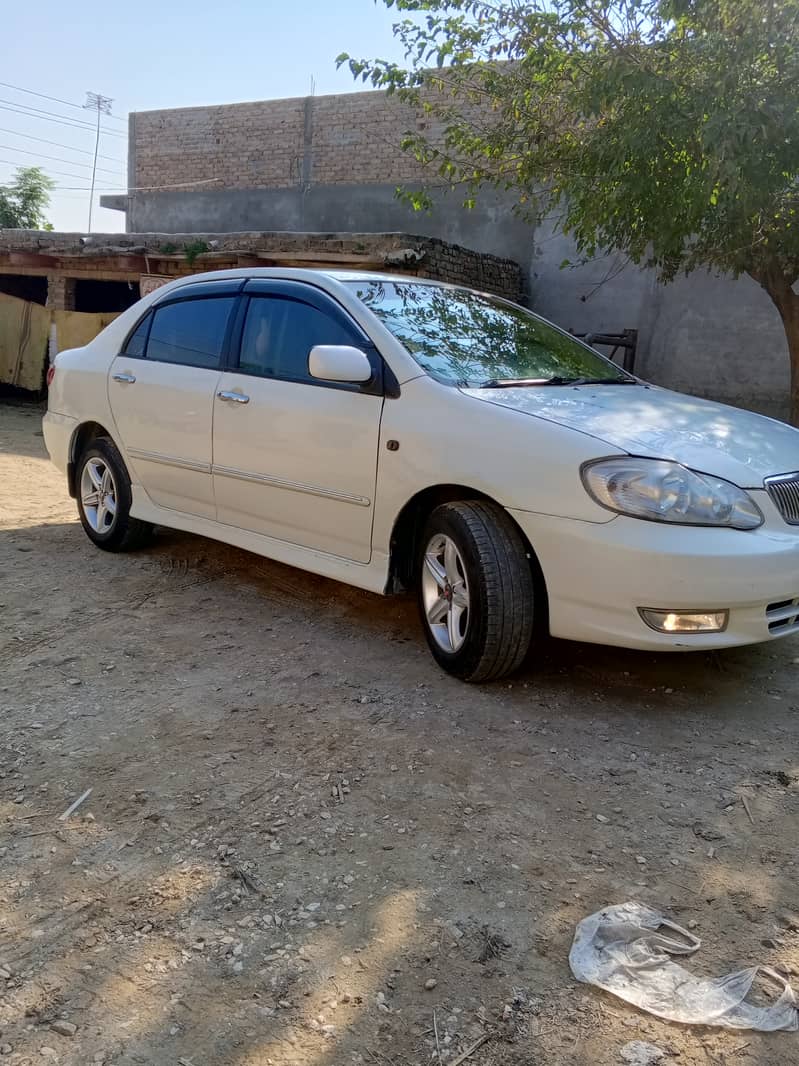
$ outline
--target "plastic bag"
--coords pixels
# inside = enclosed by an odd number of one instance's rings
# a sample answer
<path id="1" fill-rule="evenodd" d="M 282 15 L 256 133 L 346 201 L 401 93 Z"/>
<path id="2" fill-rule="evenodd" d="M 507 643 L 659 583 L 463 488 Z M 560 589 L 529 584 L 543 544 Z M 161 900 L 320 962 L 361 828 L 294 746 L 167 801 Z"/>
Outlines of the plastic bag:
<path id="1" fill-rule="evenodd" d="M 791 984 L 769 967 L 757 966 L 714 979 L 699 979 L 672 960 L 672 956 L 690 956 L 700 948 L 701 940 L 643 903 L 629 902 L 601 910 L 578 923 L 569 957 L 570 967 L 577 980 L 597 986 L 657 1016 L 671 1021 L 765 1031 L 796 1031 L 799 1027 L 799 1012 Z M 768 1006 L 761 1007 L 745 1001 L 759 972 L 783 988 L 779 998 Z"/>

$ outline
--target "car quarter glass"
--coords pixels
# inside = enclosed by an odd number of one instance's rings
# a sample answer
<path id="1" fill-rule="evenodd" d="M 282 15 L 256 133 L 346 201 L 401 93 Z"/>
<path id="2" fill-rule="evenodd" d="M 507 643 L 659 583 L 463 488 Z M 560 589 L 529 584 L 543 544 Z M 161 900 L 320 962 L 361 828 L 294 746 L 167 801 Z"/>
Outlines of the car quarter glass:
<path id="1" fill-rule="evenodd" d="M 221 364 L 221 357 L 230 314 L 237 299 L 233 295 L 184 300 L 165 304 L 155 308 L 146 344 L 145 356 L 148 360 L 216 370 Z M 138 328 L 131 340 L 139 333 Z"/>
<path id="2" fill-rule="evenodd" d="M 309 354 L 314 345 L 358 345 L 360 341 L 357 335 L 320 309 L 300 300 L 281 296 L 253 295 L 249 300 L 241 343 L 239 362 L 239 372 L 289 381 L 316 383 L 309 374 Z"/>
<path id="3" fill-rule="evenodd" d="M 634 380 L 614 364 L 573 337 L 521 307 L 479 292 L 427 283 L 367 280 L 348 282 L 361 300 L 402 343 L 420 366 L 435 379 L 446 384 L 470 387 L 505 381 L 563 379 L 563 383 L 585 379 L 624 383 Z"/>
<path id="4" fill-rule="evenodd" d="M 145 358 L 147 341 L 153 317 L 152 311 L 146 315 L 129 337 L 124 348 L 124 354 L 136 358 Z"/>

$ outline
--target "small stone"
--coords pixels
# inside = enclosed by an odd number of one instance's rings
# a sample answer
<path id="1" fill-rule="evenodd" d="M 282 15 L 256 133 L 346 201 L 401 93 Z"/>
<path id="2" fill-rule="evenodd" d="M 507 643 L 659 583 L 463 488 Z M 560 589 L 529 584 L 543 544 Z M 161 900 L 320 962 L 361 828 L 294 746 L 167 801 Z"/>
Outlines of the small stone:
<path id="1" fill-rule="evenodd" d="M 698 928 L 698 922 L 694 919 L 690 919 L 687 923 L 688 929 L 691 930 Z"/>
<path id="2" fill-rule="evenodd" d="M 620 1051 L 621 1061 L 629 1066 L 654 1066 L 665 1058 L 666 1054 L 664 1050 L 656 1046 L 643 1041 L 636 1040 L 625 1044 Z"/>
<path id="3" fill-rule="evenodd" d="M 340 960 L 343 965 L 348 967 L 352 965 L 352 958 L 347 955 L 342 955 Z"/>
<path id="4" fill-rule="evenodd" d="M 54 1060 L 58 1058 L 58 1052 L 53 1048 L 45 1045 L 39 1049 L 39 1053 L 42 1057 L 52 1059 Z"/>
<path id="5" fill-rule="evenodd" d="M 68 1037 L 74 1036 L 77 1031 L 77 1027 L 75 1024 L 68 1021 L 59 1019 L 55 1021 L 50 1025 L 50 1029 L 60 1035 Z"/>
<path id="6" fill-rule="evenodd" d="M 646 865 L 647 861 L 645 857 L 641 855 L 637 855 L 639 856 L 636 856 L 636 863 L 640 865 Z"/>
<path id="7" fill-rule="evenodd" d="M 428 978 L 425 982 L 424 986 L 425 990 L 431 991 L 436 988 L 437 984 L 437 980 L 434 978 Z"/>
<path id="8" fill-rule="evenodd" d="M 67 681 L 68 684 L 72 686 L 78 686 L 82 684 L 81 680 L 77 678 L 69 678 Z"/>
<path id="9" fill-rule="evenodd" d="M 598 822 L 605 824 L 609 821 L 608 817 L 601 814 L 596 814 L 595 817 Z"/>

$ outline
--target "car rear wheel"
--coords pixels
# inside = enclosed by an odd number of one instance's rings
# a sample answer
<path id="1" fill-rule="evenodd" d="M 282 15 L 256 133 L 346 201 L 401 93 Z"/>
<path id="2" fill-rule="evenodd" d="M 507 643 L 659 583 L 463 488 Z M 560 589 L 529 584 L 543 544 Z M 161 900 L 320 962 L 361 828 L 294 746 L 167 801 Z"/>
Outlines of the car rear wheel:
<path id="1" fill-rule="evenodd" d="M 77 491 L 79 516 L 85 532 L 98 547 L 110 551 L 127 551 L 136 549 L 148 541 L 152 533 L 153 525 L 132 517 L 130 513 L 132 498 L 130 479 L 121 456 L 112 441 L 106 437 L 99 437 L 92 441 L 80 456 L 77 469 Z"/>
<path id="2" fill-rule="evenodd" d="M 448 672 L 465 681 L 488 681 L 508 675 L 520 666 L 528 651 L 534 631 L 535 593 L 530 559 L 520 533 L 501 507 L 486 501 L 464 501 L 444 504 L 431 513 L 423 533 L 417 571 L 419 607 L 428 643 L 435 659 Z"/>

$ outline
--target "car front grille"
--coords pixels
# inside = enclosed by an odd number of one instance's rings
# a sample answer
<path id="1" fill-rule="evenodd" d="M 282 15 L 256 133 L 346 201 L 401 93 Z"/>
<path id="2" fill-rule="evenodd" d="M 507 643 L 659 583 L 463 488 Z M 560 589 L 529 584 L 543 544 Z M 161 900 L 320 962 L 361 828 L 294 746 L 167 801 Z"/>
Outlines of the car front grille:
<path id="1" fill-rule="evenodd" d="M 799 525 L 799 472 L 766 478 L 765 485 L 771 499 L 786 522 L 792 525 Z"/>
<path id="2" fill-rule="evenodd" d="M 769 632 L 774 635 L 779 635 L 799 631 L 799 597 L 769 604 L 766 609 L 766 615 Z"/>

